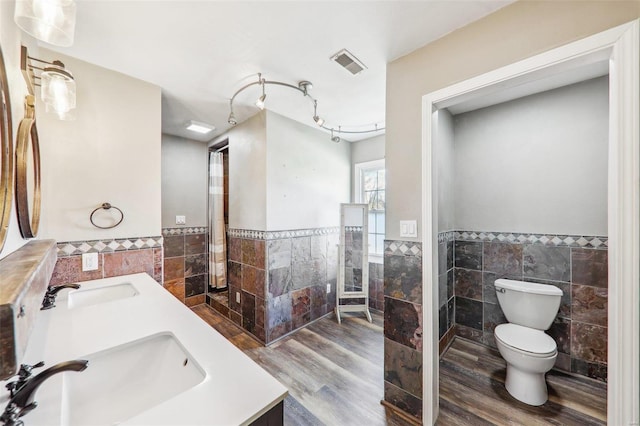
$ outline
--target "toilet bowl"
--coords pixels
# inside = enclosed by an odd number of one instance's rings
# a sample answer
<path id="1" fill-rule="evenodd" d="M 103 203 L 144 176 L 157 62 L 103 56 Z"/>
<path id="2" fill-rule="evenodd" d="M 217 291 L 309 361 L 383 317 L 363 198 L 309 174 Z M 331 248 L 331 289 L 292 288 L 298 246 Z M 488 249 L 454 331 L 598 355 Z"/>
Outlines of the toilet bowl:
<path id="1" fill-rule="evenodd" d="M 544 404 L 548 398 L 547 387 L 544 374 L 554 366 L 557 356 L 557 346 L 555 341 L 542 331 L 513 324 L 501 324 L 493 331 L 498 350 L 507 363 L 507 373 L 505 384 L 507 391 L 515 398 L 527 404 L 536 406 Z"/>
<path id="2" fill-rule="evenodd" d="M 554 366 L 557 356 L 557 343 L 543 331 L 551 326 L 559 308 L 562 291 L 554 286 L 510 280 L 500 279 L 494 282 L 499 303 L 509 323 L 498 325 L 494 331 L 495 341 L 501 355 L 507 363 L 507 372 L 505 386 L 508 392 L 515 398 L 527 404 L 537 406 L 544 404 L 548 398 L 545 374 Z"/>

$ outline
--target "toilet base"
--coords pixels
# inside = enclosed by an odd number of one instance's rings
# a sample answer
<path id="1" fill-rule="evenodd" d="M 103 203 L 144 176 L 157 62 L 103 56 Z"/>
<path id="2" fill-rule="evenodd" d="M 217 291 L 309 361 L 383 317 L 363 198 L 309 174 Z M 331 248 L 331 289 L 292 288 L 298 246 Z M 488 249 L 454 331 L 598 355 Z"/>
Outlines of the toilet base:
<path id="1" fill-rule="evenodd" d="M 531 406 L 539 406 L 544 404 L 548 398 L 547 386 L 545 378 L 545 373 L 536 373 L 526 372 L 518 369 L 512 365 L 507 364 L 507 369 L 505 385 L 507 391 L 516 399 Z"/>

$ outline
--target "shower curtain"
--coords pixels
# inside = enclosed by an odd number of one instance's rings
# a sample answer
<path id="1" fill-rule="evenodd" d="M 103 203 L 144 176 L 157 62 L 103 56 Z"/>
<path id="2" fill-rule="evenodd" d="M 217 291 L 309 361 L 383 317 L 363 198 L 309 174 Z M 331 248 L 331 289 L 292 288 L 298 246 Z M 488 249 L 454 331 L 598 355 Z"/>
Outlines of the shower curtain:
<path id="1" fill-rule="evenodd" d="M 209 285 L 216 289 L 222 289 L 227 287 L 226 254 L 226 241 L 224 217 L 224 177 L 223 154 L 218 152 L 211 152 L 209 162 L 209 195 L 208 199 L 209 207 Z"/>

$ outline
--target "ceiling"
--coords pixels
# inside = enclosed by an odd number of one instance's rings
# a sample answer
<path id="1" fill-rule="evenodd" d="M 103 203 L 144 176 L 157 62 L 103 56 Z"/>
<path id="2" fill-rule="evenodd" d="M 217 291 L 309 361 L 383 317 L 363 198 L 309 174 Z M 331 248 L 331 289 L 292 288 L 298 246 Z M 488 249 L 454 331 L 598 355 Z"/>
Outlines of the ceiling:
<path id="1" fill-rule="evenodd" d="M 277 80 L 296 85 L 301 79 L 313 82 L 312 96 L 318 100 L 318 114 L 326 120 L 325 126 L 353 130 L 371 129 L 376 124 L 384 128 L 386 64 L 452 31 L 493 12 L 512 1 L 459 1 L 346 1 L 234 1 L 78 0 L 75 42 L 70 48 L 47 47 L 73 57 L 150 82 L 162 88 L 162 132 L 205 142 L 228 130 L 229 100 L 240 87 L 257 80 L 259 71 L 268 80 Z M 313 106 L 299 91 L 267 84 L 266 109 L 313 127 Z M 254 86 L 239 94 L 234 103 L 234 111 L 239 123 L 258 112 L 253 103 L 260 94 L 260 87 Z M 367 69 L 355 76 L 329 59 L 345 47 L 366 65 Z M 202 137 L 185 129 L 188 119 L 216 125 L 216 131 Z M 375 136 L 368 134 L 345 136 L 351 141 Z"/>

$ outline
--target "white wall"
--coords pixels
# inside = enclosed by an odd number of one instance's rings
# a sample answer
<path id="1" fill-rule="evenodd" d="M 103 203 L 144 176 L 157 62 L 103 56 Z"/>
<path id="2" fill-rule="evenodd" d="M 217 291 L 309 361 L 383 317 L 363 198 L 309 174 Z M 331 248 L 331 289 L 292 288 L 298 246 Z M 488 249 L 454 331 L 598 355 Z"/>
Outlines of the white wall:
<path id="1" fill-rule="evenodd" d="M 350 142 L 352 163 L 354 164 L 377 160 L 384 159 L 385 153 L 385 134 L 355 142 Z"/>
<path id="2" fill-rule="evenodd" d="M 259 230 L 266 230 L 267 222 L 266 208 L 267 200 L 267 185 L 266 181 L 267 153 L 266 111 L 263 111 L 234 127 L 224 134 L 210 142 L 209 146 L 216 144 L 228 138 L 229 144 L 229 228 Z"/>
<path id="3" fill-rule="evenodd" d="M 437 175 L 438 213 L 438 232 L 450 231 L 456 229 L 454 224 L 455 214 L 454 179 L 455 172 L 454 167 L 454 125 L 453 118 L 447 110 L 439 110 L 437 113 L 437 136 L 436 140 L 437 144 L 436 148 L 438 161 Z"/>
<path id="4" fill-rule="evenodd" d="M 162 134 L 162 227 L 175 227 L 175 215 L 186 215 L 186 226 L 207 226 L 208 158 L 208 144 L 167 134 Z"/>
<path id="5" fill-rule="evenodd" d="M 351 148 L 348 142 L 333 143 L 327 133 L 294 121 L 269 111 L 267 117 L 267 230 L 280 230 L 338 226 L 340 222 L 339 204 L 349 202 L 351 182 Z"/>
<path id="6" fill-rule="evenodd" d="M 77 104 L 75 121 L 62 121 L 44 111 L 44 107 L 38 100 L 37 115 L 42 163 L 42 219 L 39 237 L 67 241 L 161 235 L 161 89 L 155 85 L 66 56 L 41 49 L 42 58 L 48 60 L 59 59 L 73 72 L 77 87 Z M 89 220 L 90 212 L 105 201 L 119 207 L 125 214 L 125 220 L 116 228 L 104 230 L 92 226 Z"/>
<path id="7" fill-rule="evenodd" d="M 608 81 L 607 76 L 455 116 L 454 121 L 455 145 L 455 225 L 457 229 L 488 231 L 521 232 L 584 235 L 607 235 Z"/>
<path id="8" fill-rule="evenodd" d="M 387 206 L 386 239 L 399 239 L 399 219 L 420 219 L 422 202 L 420 177 L 421 169 L 422 96 L 450 85 L 605 30 L 640 17 L 640 1 L 543 2 L 531 1 L 517 1 L 480 20 L 457 30 L 387 65 L 386 108 L 386 130 Z M 420 241 L 420 237 L 403 239 Z"/>
<path id="9" fill-rule="evenodd" d="M 13 22 L 14 2 L 0 2 L 0 46 L 2 50 L 8 82 L 12 115 L 13 134 L 11 138 L 15 149 L 15 139 L 19 123 L 24 114 L 24 96 L 28 93 L 20 71 L 20 44 L 30 44 L 29 36 L 24 36 L 28 40 L 23 40 L 23 34 Z M 26 243 L 22 238 L 19 231 L 15 207 L 15 193 L 10 208 L 12 209 L 5 243 L 0 255 L 1 259 L 16 250 Z"/>

